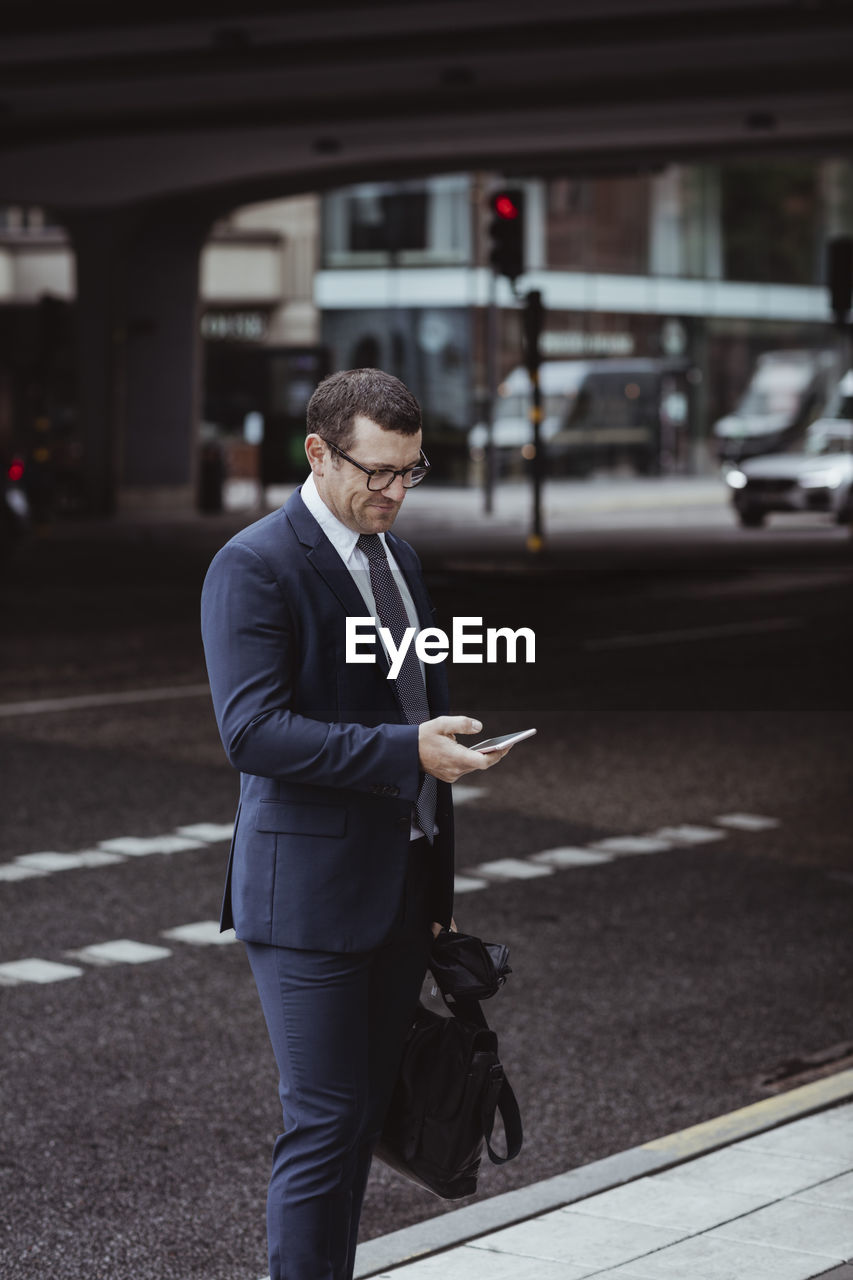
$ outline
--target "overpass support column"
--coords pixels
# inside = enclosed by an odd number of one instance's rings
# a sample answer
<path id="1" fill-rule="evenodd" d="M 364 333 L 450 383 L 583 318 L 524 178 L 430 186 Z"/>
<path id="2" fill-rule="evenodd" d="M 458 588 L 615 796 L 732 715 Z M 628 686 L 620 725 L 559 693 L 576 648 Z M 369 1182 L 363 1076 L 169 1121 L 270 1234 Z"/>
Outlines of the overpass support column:
<path id="1" fill-rule="evenodd" d="M 97 514 L 112 514 L 117 509 L 192 507 L 195 503 L 200 382 L 200 346 L 198 320 L 199 257 L 212 217 L 195 206 L 162 205 L 144 208 L 74 212 L 63 218 L 75 248 L 77 279 L 78 376 L 80 400 L 80 432 L 90 508 Z"/>
<path id="2" fill-rule="evenodd" d="M 103 210 L 61 216 L 71 236 L 75 254 L 76 283 L 77 370 L 79 403 L 79 435 L 83 453 L 84 480 L 88 507 L 95 514 L 108 515 L 115 510 L 122 414 L 119 392 L 122 381 L 122 331 L 120 313 L 121 271 L 124 258 L 124 244 L 129 228 L 128 219 L 113 211 Z"/>
<path id="3" fill-rule="evenodd" d="M 124 427 L 118 478 L 118 504 L 121 509 L 189 508 L 195 505 L 201 380 L 201 354 L 199 332 L 199 257 L 211 220 L 194 208 L 189 210 L 162 205 L 148 214 L 127 246 L 125 267 L 124 372 L 122 396 Z"/>

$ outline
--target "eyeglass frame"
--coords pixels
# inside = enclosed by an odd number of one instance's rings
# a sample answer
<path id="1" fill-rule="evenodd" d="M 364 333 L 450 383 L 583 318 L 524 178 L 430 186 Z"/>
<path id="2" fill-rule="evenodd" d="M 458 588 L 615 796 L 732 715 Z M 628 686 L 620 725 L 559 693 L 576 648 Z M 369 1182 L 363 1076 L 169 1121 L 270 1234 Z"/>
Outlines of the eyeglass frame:
<path id="1" fill-rule="evenodd" d="M 368 468 L 354 459 L 338 446 L 320 435 L 320 438 L 332 450 L 354 466 L 366 474 L 368 478 L 367 485 L 368 490 L 372 492 L 384 492 L 391 487 L 398 476 L 403 479 L 404 488 L 409 489 L 416 487 L 426 478 L 431 466 L 422 449 L 419 450 L 421 461 L 403 469 L 381 468 Z M 392 471 L 392 477 L 385 486 L 376 490 L 370 490 L 369 478 L 384 471 Z M 405 476 L 413 471 L 418 467 L 424 468 L 424 475 L 413 484 L 405 485 Z"/>

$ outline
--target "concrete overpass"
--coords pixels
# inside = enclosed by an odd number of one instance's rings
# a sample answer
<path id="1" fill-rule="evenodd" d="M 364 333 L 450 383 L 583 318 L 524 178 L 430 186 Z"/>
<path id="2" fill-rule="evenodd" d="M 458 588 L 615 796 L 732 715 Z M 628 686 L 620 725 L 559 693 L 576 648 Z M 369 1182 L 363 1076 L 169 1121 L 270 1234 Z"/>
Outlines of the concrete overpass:
<path id="1" fill-rule="evenodd" d="M 59 22 L 38 6 L 6 6 L 0 50 L 0 203 L 46 204 L 70 230 L 77 258 L 81 393 L 88 468 L 96 507 L 109 511 L 119 490 L 125 499 L 191 501 L 198 403 L 197 312 L 199 250 L 214 219 L 238 204 L 357 180 L 477 167 L 524 174 L 636 171 L 679 160 L 787 151 L 843 155 L 853 144 L 853 7 L 845 0 L 526 0 L 437 0 L 433 3 L 325 1 L 247 4 L 150 0 L 109 13 L 89 2 L 69 7 Z"/>

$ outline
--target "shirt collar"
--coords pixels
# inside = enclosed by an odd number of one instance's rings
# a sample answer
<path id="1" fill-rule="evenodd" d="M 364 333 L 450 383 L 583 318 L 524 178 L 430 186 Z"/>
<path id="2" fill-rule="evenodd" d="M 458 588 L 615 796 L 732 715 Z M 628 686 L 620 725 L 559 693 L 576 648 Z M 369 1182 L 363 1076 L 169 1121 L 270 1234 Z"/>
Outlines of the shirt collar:
<path id="1" fill-rule="evenodd" d="M 343 524 L 329 509 L 319 494 L 312 471 L 301 487 L 301 497 L 311 515 L 316 519 L 322 530 L 344 561 L 349 562 L 353 555 L 360 535 Z M 379 536 L 385 547 L 385 535 L 382 531 Z"/>

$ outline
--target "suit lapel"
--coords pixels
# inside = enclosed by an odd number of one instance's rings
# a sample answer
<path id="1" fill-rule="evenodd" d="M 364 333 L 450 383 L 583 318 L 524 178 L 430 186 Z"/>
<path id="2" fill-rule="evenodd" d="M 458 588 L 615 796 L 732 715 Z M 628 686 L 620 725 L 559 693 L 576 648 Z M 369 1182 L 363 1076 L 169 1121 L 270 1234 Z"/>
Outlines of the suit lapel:
<path id="1" fill-rule="evenodd" d="M 352 576 L 335 549 L 305 505 L 297 490 L 285 504 L 285 512 L 301 543 L 306 549 L 306 556 L 339 601 L 346 614 L 353 617 L 366 616 L 366 606 Z"/>
<path id="2" fill-rule="evenodd" d="M 368 617 L 366 604 L 347 567 L 313 516 L 308 510 L 297 491 L 288 500 L 284 510 L 301 543 L 306 549 L 306 557 L 338 600 L 348 617 Z M 375 649 L 377 656 L 377 664 L 385 676 L 390 666 L 382 644 L 377 639 Z"/>

